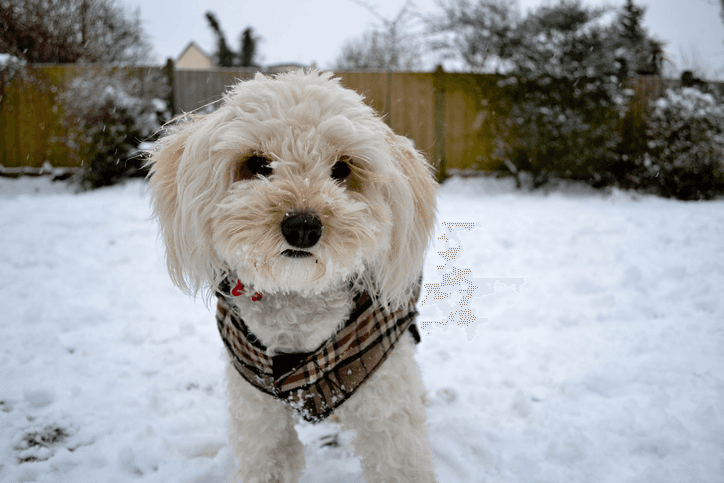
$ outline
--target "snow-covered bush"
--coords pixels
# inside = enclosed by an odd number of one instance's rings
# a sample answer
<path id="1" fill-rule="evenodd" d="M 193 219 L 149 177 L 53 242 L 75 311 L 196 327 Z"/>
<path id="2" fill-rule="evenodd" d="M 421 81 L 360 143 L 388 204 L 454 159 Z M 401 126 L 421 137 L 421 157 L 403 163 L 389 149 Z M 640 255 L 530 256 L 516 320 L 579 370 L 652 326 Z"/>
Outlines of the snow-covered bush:
<path id="1" fill-rule="evenodd" d="M 615 152 L 620 137 L 619 122 L 619 108 L 605 76 L 575 79 L 571 78 L 532 77 L 516 79 L 509 78 L 500 84 L 502 95 L 495 104 L 497 124 L 494 128 L 496 136 L 496 147 L 493 157 L 503 161 L 512 172 L 527 171 L 533 174 L 534 186 L 542 185 L 551 177 L 562 177 L 588 180 L 594 184 L 603 182 L 606 178 L 606 170 L 615 158 Z"/>
<path id="2" fill-rule="evenodd" d="M 148 79 L 143 80 L 126 75 L 123 71 L 98 72 L 90 70 L 72 81 L 67 89 L 61 96 L 65 122 L 68 134 L 63 141 L 84 169 L 79 180 L 83 188 L 94 188 L 110 185 L 130 176 L 145 175 L 143 167 L 144 161 L 139 154 L 138 147 L 141 142 L 150 138 L 160 127 L 163 119 L 168 117 L 165 103 L 152 96 L 154 89 L 150 88 Z"/>
<path id="3" fill-rule="evenodd" d="M 685 199 L 709 199 L 724 193 L 724 103 L 713 95 L 691 87 L 668 90 L 665 96 L 654 102 L 648 116 L 647 127 L 649 140 L 648 151 L 643 158 L 643 162 L 647 184 L 664 196 Z"/>
<path id="4" fill-rule="evenodd" d="M 598 186 L 609 181 L 608 167 L 615 161 L 620 138 L 620 115 L 626 99 L 617 72 L 615 53 L 618 37 L 604 16 L 605 10 L 586 7 L 579 2 L 560 1 L 529 12 L 504 38 L 506 47 L 500 54 L 506 77 L 498 84 L 497 99 L 491 100 L 486 109 L 491 111 L 492 131 L 498 145 L 492 156 L 514 172 L 527 171 L 533 174 L 534 186 L 544 184 L 551 176 L 584 179 Z"/>

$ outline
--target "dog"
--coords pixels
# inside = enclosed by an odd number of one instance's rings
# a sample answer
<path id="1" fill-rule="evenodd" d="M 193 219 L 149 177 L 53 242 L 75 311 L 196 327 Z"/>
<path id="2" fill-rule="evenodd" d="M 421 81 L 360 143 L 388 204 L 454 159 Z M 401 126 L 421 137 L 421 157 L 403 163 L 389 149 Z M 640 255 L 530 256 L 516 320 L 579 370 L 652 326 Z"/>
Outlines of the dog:
<path id="1" fill-rule="evenodd" d="M 258 74 L 251 80 L 238 83 L 225 94 L 219 109 L 207 115 L 189 117 L 159 141 L 149 158 L 151 200 L 165 246 L 169 276 L 178 287 L 192 295 L 204 290 L 217 297 L 217 322 L 225 347 L 232 448 L 239 461 L 234 481 L 287 483 L 297 481 L 305 468 L 304 449 L 295 429 L 296 417 L 315 423 L 331 415 L 346 429 L 355 431 L 354 450 L 361 459 L 366 482 L 436 482 L 427 433 L 425 391 L 413 356 L 415 300 L 419 293 L 423 259 L 435 228 L 437 184 L 430 166 L 407 138 L 395 134 L 358 94 L 345 88 L 331 73 L 301 70 L 270 77 Z"/>

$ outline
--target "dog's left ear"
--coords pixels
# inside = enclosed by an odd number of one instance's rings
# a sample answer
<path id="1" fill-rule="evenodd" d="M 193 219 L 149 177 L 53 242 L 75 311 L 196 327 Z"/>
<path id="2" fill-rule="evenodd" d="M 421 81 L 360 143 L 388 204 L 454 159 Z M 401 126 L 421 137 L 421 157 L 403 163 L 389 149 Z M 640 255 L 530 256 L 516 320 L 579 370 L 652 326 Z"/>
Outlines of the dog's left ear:
<path id="1" fill-rule="evenodd" d="M 155 215 L 158 220 L 166 250 L 167 267 L 172 281 L 185 292 L 195 294 L 204 286 L 212 287 L 224 269 L 211 250 L 211 229 L 209 221 L 223 190 L 214 189 L 222 183 L 217 178 L 224 176 L 221 172 L 216 173 L 208 158 L 208 133 L 204 129 L 208 127 L 207 118 L 199 117 L 183 123 L 159 141 L 159 147 L 152 153 L 149 161 L 150 171 L 150 192 Z"/>
<path id="2" fill-rule="evenodd" d="M 436 199 L 438 185 L 433 176 L 433 170 L 409 139 L 388 132 L 388 141 L 395 162 L 402 178 L 392 183 L 383 183 L 381 187 L 385 192 L 392 214 L 392 231 L 391 244 L 388 257 L 376 267 L 376 281 L 382 300 L 396 307 L 408 302 L 414 291 L 421 275 L 424 257 L 434 232 L 437 212 Z"/>

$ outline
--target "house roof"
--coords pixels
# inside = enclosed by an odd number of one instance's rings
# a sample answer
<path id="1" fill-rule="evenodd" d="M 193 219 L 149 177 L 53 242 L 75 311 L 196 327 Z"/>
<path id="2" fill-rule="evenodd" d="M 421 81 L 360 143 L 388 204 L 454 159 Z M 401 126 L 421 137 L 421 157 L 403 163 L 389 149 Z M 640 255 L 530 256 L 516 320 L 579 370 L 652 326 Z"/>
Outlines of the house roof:
<path id="1" fill-rule="evenodd" d="M 216 66 L 216 64 L 212 56 L 208 55 L 204 50 L 195 43 L 195 41 L 191 41 L 185 48 L 176 60 L 176 66 L 184 68 L 212 68 Z"/>

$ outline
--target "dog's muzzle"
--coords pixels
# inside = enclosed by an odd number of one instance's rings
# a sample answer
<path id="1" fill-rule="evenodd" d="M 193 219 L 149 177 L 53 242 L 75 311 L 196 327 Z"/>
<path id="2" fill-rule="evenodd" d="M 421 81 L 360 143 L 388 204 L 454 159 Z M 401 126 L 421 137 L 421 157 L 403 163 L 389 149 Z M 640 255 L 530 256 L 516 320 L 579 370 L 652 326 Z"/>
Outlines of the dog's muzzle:
<path id="1" fill-rule="evenodd" d="M 316 216 L 308 214 L 293 214 L 285 218 L 281 223 L 281 231 L 288 244 L 297 249 L 307 249 L 312 247 L 317 244 L 322 235 L 323 227 L 321 220 Z M 292 258 L 306 258 L 312 254 L 303 250 L 285 250 L 283 254 Z"/>

